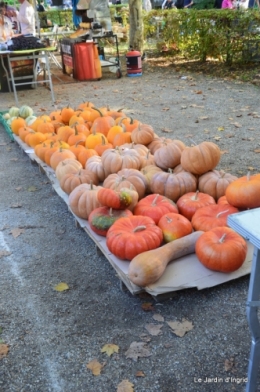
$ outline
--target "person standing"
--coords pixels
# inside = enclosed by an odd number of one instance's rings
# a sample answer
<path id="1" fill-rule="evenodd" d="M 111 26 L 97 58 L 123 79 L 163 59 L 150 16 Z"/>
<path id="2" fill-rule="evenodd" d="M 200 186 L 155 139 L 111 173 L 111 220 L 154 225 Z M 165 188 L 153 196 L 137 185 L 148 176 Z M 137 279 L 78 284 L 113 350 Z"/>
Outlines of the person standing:
<path id="1" fill-rule="evenodd" d="M 174 7 L 174 1 L 172 0 L 166 0 L 166 2 L 164 4 L 163 9 L 170 9 Z"/>
<path id="2" fill-rule="evenodd" d="M 19 11 L 17 14 L 17 19 L 20 24 L 21 33 L 24 35 L 35 35 L 36 31 L 35 30 L 35 12 L 33 6 L 27 1 L 29 0 L 18 0 L 21 5 L 20 6 Z"/>

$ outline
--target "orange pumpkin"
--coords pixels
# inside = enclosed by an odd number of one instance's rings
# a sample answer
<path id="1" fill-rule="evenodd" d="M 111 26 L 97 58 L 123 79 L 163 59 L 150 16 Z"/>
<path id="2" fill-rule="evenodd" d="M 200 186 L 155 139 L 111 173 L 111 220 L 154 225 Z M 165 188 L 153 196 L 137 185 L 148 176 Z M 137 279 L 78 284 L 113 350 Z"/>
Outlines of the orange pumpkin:
<path id="1" fill-rule="evenodd" d="M 199 208 L 194 214 L 191 221 L 194 230 L 208 231 L 216 227 L 227 226 L 227 219 L 228 215 L 236 213 L 240 210 L 230 205 L 221 205 L 215 204 L 217 205 L 210 205 L 203 207 Z"/>
<path id="2" fill-rule="evenodd" d="M 177 213 L 167 213 L 161 217 L 158 223 L 158 227 L 160 227 L 163 233 L 164 242 L 166 242 L 167 243 L 183 237 L 192 233 L 193 229 L 191 223 L 188 219 L 181 215 Z"/>
<path id="3" fill-rule="evenodd" d="M 195 212 L 200 208 L 209 205 L 214 205 L 216 204 L 215 199 L 211 196 L 207 194 L 198 191 L 196 192 L 190 192 L 185 194 L 178 199 L 177 204 L 180 213 L 188 219 L 191 220 Z"/>
<path id="4" fill-rule="evenodd" d="M 84 169 L 80 169 L 79 171 L 71 173 L 68 173 L 63 176 L 60 181 L 60 186 L 63 191 L 68 194 L 69 194 L 78 186 L 85 183 L 89 184 L 93 183 L 94 185 L 98 185 L 99 181 L 97 175 L 94 173 L 88 170 Z"/>
<path id="5" fill-rule="evenodd" d="M 18 136 L 19 134 L 19 129 L 23 127 L 27 127 L 26 126 L 25 118 L 24 120 L 22 117 L 18 117 L 14 119 L 13 119 L 10 125 L 11 129 L 14 134 Z"/>
<path id="6" fill-rule="evenodd" d="M 76 158 L 72 151 L 71 151 L 67 149 L 59 148 L 58 150 L 53 153 L 50 159 L 50 166 L 55 170 L 60 162 L 66 159 L 75 159 L 76 161 Z"/>
<path id="7" fill-rule="evenodd" d="M 131 139 L 134 143 L 138 144 L 142 144 L 147 145 L 153 141 L 154 137 L 154 132 L 153 128 L 149 125 L 140 123 L 138 123 L 138 125 L 131 133 Z"/>
<path id="8" fill-rule="evenodd" d="M 227 188 L 225 193 L 228 203 L 236 207 L 241 209 L 254 208 L 260 207 L 260 174 L 251 175 L 248 172 L 247 176 L 241 177 L 229 184 Z"/>
<path id="9" fill-rule="evenodd" d="M 211 270 L 226 273 L 232 272 L 240 268 L 246 259 L 247 251 L 247 243 L 241 236 L 231 229 L 227 227 L 217 227 L 207 232 L 202 234 L 196 243 L 195 248 L 196 255 L 201 263 L 207 268 Z"/>
<path id="10" fill-rule="evenodd" d="M 162 216 L 170 212 L 177 213 L 178 213 L 178 209 L 175 203 L 171 200 L 158 194 L 153 194 L 145 197 L 140 200 L 137 204 L 134 210 L 134 215 L 150 216 L 151 220 L 152 218 L 157 225 Z"/>
<path id="11" fill-rule="evenodd" d="M 216 167 L 220 160 L 221 153 L 219 147 L 215 143 L 209 142 L 203 142 L 198 145 L 190 147 L 186 147 L 182 152 L 181 157 L 181 164 L 184 169 L 185 170 L 194 174 L 200 175 L 212 170 Z"/>
<path id="12" fill-rule="evenodd" d="M 79 153 L 77 158 L 84 168 L 85 168 L 87 162 L 91 157 L 96 156 L 99 154 L 93 149 L 83 148 Z"/>
<path id="13" fill-rule="evenodd" d="M 62 122 L 66 124 L 69 124 L 70 118 L 74 115 L 74 111 L 71 107 L 67 106 L 68 107 L 64 107 L 61 111 L 61 114 Z"/>
<path id="14" fill-rule="evenodd" d="M 131 185 L 135 191 L 139 194 L 139 199 L 142 199 L 144 196 L 146 191 L 147 183 L 145 178 L 142 173 L 138 170 L 134 169 L 123 169 L 119 171 L 117 172 L 119 173 L 110 174 L 105 180 L 103 184 L 104 187 L 116 190 L 119 190 L 123 188 L 130 188 L 131 190 Z M 88 163 L 87 166 L 88 168 Z"/>

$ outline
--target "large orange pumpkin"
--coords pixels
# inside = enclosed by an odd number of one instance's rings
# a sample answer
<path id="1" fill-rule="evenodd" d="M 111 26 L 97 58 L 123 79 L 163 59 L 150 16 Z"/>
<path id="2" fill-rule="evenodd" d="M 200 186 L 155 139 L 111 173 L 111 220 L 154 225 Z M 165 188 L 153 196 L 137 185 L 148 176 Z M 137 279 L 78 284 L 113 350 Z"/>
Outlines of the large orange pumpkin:
<path id="1" fill-rule="evenodd" d="M 176 213 L 178 213 L 178 209 L 176 205 L 172 200 L 168 199 L 165 197 L 158 194 L 153 194 L 145 197 L 138 202 L 134 210 L 134 215 L 150 216 L 149 217 L 157 224 L 163 215 L 164 215 L 171 212 Z"/>
<path id="2" fill-rule="evenodd" d="M 228 203 L 236 207 L 241 209 L 254 208 L 260 207 L 260 174 L 252 175 L 251 176 L 249 172 L 248 175 L 240 178 L 234 181 L 230 184 L 228 186 L 225 193 Z"/>
<path id="3" fill-rule="evenodd" d="M 229 273 L 234 271 L 241 267 L 245 260 L 247 253 L 247 243 L 241 236 L 231 229 L 227 227 L 217 227 L 207 232 L 202 234 L 196 242 L 195 249 L 196 254 L 199 260 L 205 267 L 215 271 Z"/>
<path id="4" fill-rule="evenodd" d="M 182 152 L 181 159 L 181 164 L 184 169 L 185 170 L 194 174 L 200 175 L 212 170 L 216 167 L 219 162 L 221 154 L 219 147 L 215 143 L 209 142 L 203 142 L 195 146 L 190 147 L 186 147 Z"/>
<path id="5" fill-rule="evenodd" d="M 208 231 L 216 227 L 227 226 L 227 219 L 228 215 L 236 213 L 240 210 L 230 205 L 221 205 L 215 204 L 217 205 L 210 205 L 203 207 L 199 208 L 194 214 L 191 221 L 194 230 Z"/>
<path id="6" fill-rule="evenodd" d="M 200 208 L 208 205 L 212 205 L 216 204 L 216 203 L 213 197 L 207 194 L 198 191 L 196 192 L 190 192 L 185 194 L 178 199 L 177 204 L 180 213 L 188 219 L 191 220 L 195 212 Z"/>
<path id="7" fill-rule="evenodd" d="M 192 233 L 193 229 L 191 223 L 188 219 L 181 215 L 177 213 L 167 213 L 161 217 L 158 223 L 158 227 L 162 229 L 164 240 L 167 243 L 183 237 Z"/>
<path id="8" fill-rule="evenodd" d="M 121 259 L 131 260 L 139 254 L 149 250 L 155 249 L 161 245 L 163 237 L 161 229 L 157 226 L 151 218 L 142 216 L 130 216 L 132 217 L 122 218 L 115 222 L 108 231 L 106 244 L 111 253 L 112 253 Z"/>

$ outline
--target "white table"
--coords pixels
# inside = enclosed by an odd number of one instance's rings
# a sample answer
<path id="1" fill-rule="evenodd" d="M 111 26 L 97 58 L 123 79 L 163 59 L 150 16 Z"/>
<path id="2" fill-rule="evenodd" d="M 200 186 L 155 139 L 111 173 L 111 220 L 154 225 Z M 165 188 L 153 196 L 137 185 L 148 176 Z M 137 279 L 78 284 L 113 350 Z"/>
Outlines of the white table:
<path id="1" fill-rule="evenodd" d="M 228 218 L 228 225 L 254 245 L 254 249 L 248 294 L 248 299 L 246 304 L 247 308 L 247 318 L 252 338 L 248 370 L 248 381 L 246 389 L 247 392 L 256 392 L 257 388 L 257 378 L 259 370 L 260 360 L 260 325 L 257 313 L 260 306 L 260 230 L 260 208 L 244 211 L 239 213 L 230 215 Z"/>
<path id="2" fill-rule="evenodd" d="M 15 99 L 16 105 L 19 106 L 19 104 L 16 87 L 23 85 L 31 85 L 36 87 L 38 83 L 48 83 L 51 91 L 52 102 L 56 102 L 55 101 L 52 82 L 48 55 L 56 49 L 51 47 L 51 48 L 36 49 L 21 51 L 13 51 L 15 52 L 8 51 L 0 52 L 0 55 L 2 66 L 5 72 L 8 85 L 9 92 L 11 92 L 11 84 Z M 15 76 L 13 72 L 12 63 L 16 61 L 20 61 L 23 60 L 33 60 L 32 74 L 24 76 Z M 44 61 L 46 69 L 44 80 L 38 81 L 37 78 L 37 63 L 40 58 Z M 4 60 L 4 59 L 7 58 L 7 67 Z M 17 80 L 21 80 L 24 82 L 17 82 Z"/>

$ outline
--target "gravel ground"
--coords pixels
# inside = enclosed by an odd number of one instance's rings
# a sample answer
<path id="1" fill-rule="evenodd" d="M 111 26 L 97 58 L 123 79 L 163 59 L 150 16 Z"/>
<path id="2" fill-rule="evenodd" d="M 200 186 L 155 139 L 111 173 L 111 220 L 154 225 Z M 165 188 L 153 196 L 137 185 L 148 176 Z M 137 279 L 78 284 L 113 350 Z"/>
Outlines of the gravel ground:
<path id="1" fill-rule="evenodd" d="M 0 360 L 0 392 L 114 392 L 122 380 L 130 380 L 136 392 L 244 391 L 250 347 L 250 336 L 245 311 L 249 277 L 244 277 L 216 287 L 200 291 L 193 289 L 178 291 L 165 301 L 157 301 L 145 293 L 135 296 L 120 289 L 120 282 L 114 270 L 103 255 L 97 253 L 94 244 L 81 229 L 76 228 L 74 220 L 63 201 L 53 190 L 46 176 L 40 173 L 37 165 L 33 165 L 16 143 L 12 143 L 1 127 L 0 138 L 0 166 L 1 186 L 0 209 L 0 339 L 9 346 L 9 353 Z M 216 141 L 223 152 L 219 167 L 241 176 L 250 168 L 253 173 L 260 171 L 260 154 L 253 150 L 259 150 L 259 89 L 254 86 L 192 74 L 180 75 L 173 67 L 153 68 L 147 62 L 144 67 L 144 75 L 140 78 L 114 79 L 114 75 L 107 73 L 100 82 L 77 83 L 54 86 L 58 107 L 69 103 L 74 106 L 85 100 L 93 101 L 97 106 L 109 105 L 113 108 L 124 108 L 127 113 L 153 125 L 156 132 L 161 135 L 182 140 L 187 144 L 204 140 Z M 19 92 L 20 104 L 30 104 L 38 113 L 52 110 L 49 91 L 44 88 Z M 183 338 L 173 334 L 167 322 L 188 319 L 194 326 Z M 132 342 L 144 342 L 151 355 L 134 360 L 125 356 Z M 86 365 L 95 358 L 104 365 L 99 376 L 94 376 Z M 14 103 L 12 94 L 1 94 L 0 110 L 8 109 Z M 107 343 L 118 345 L 120 350 L 109 357 L 100 350 Z M 160 336 L 151 336 L 144 326 L 151 324 L 162 324 Z M 54 291 L 54 286 L 65 281 L 70 289 L 63 292 Z M 152 305 L 147 312 L 141 306 L 147 303 Z M 19 237 L 14 235 L 17 228 L 21 229 Z"/>

